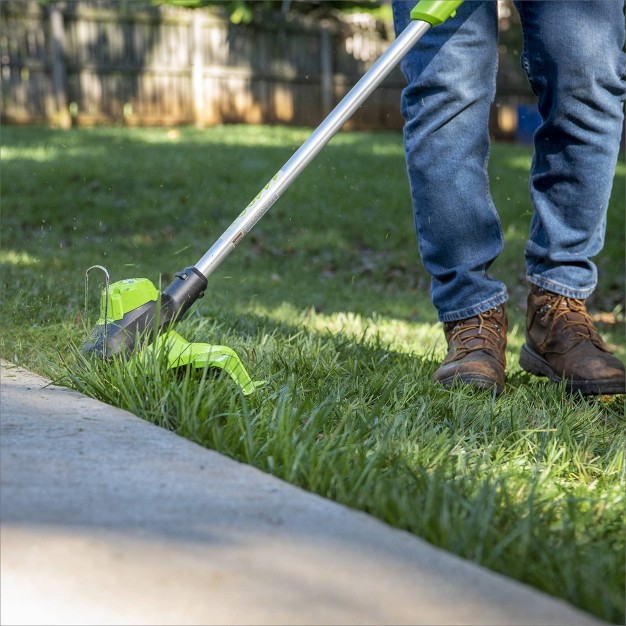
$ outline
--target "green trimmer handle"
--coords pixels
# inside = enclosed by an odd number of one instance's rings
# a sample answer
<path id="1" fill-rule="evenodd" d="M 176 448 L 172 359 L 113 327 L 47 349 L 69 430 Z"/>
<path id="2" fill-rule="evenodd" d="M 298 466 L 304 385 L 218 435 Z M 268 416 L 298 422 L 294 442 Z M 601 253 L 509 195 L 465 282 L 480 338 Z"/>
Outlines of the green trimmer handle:
<path id="1" fill-rule="evenodd" d="M 434 26 L 441 24 L 456 14 L 456 9 L 462 4 L 464 0 L 421 0 L 412 10 L 410 15 L 411 19 L 424 21 Z"/>

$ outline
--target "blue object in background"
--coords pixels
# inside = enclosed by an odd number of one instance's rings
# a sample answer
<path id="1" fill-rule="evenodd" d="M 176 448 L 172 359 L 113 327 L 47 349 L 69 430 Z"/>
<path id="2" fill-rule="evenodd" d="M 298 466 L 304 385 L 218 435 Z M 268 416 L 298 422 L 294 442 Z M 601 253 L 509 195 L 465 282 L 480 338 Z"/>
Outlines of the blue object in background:
<path id="1" fill-rule="evenodd" d="M 535 130 L 536 130 L 542 121 L 535 104 L 527 104 L 525 105 L 518 105 L 517 111 L 518 119 L 515 137 L 516 142 L 527 144 L 532 143 Z"/>

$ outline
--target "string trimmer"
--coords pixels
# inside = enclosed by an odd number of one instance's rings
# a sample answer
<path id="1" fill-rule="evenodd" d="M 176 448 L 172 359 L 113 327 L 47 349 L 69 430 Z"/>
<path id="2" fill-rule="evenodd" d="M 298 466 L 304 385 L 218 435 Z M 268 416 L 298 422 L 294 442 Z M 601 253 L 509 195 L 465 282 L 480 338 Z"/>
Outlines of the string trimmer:
<path id="1" fill-rule="evenodd" d="M 151 333 L 156 334 L 164 327 L 169 327 L 183 316 L 196 301 L 204 295 L 209 277 L 312 160 L 348 120 L 390 72 L 431 27 L 442 23 L 454 15 L 463 0 L 420 0 L 411 13 L 412 21 L 268 183 L 196 264 L 185 268 L 176 274 L 174 280 L 161 292 L 147 279 L 126 279 L 106 286 L 101 298 L 99 319 L 84 347 L 86 353 L 106 358 L 134 348 L 139 338 Z M 165 345 L 176 345 L 174 364 L 190 364 L 207 363 L 207 356 L 228 348 L 186 343 L 180 336 L 167 334 L 173 341 L 159 339 Z M 180 339 L 188 348 L 180 349 Z M 243 389 L 244 384 L 233 375 Z"/>

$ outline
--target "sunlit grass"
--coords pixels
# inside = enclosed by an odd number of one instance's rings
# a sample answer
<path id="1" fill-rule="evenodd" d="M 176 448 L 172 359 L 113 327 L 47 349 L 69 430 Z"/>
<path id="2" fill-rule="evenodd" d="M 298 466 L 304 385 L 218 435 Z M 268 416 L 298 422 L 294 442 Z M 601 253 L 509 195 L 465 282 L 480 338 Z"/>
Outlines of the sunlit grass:
<path id="1" fill-rule="evenodd" d="M 210 279 L 207 294 L 177 329 L 187 340 L 232 346 L 254 378 L 268 383 L 246 398 L 228 378 L 210 372 L 170 371 L 158 359 L 145 369 L 129 366 L 124 356 L 101 367 L 81 358 L 78 350 L 94 317 L 98 278 L 93 278 L 89 313 L 83 312 L 84 269 L 98 262 L 108 267 L 113 280 L 140 276 L 167 283 L 175 272 L 197 260 L 307 136 L 308 129 L 226 126 L 213 129 L 93 129 L 67 132 L 3 128 L 2 199 L 0 355 L 312 491 L 370 513 L 456 553 L 563 598 L 604 619 L 619 622 L 624 619 L 624 398 L 580 398 L 521 371 L 516 358 L 524 339 L 525 296 L 523 247 L 530 217 L 527 189 L 528 146 L 494 145 L 491 169 L 494 197 L 502 215 L 506 247 L 494 270 L 506 280 L 511 294 L 507 385 L 501 398 L 463 388 L 449 391 L 432 384 L 432 375 L 445 351 L 441 329 L 430 301 L 428 279 L 417 255 L 400 134 L 353 133 L 338 136 Z M 590 308 L 605 320 L 620 320 L 624 300 L 623 164 L 619 164 L 611 204 L 605 253 L 598 259 L 600 283 Z M 625 358 L 623 323 L 598 322 L 602 333 Z"/>
<path id="2" fill-rule="evenodd" d="M 448 392 L 430 382 L 437 360 L 429 349 L 417 355 L 394 350 L 377 336 L 351 338 L 362 330 L 361 320 L 337 315 L 326 324 L 288 324 L 257 316 L 243 316 L 216 321 L 205 317 L 184 322 L 178 330 L 191 340 L 209 337 L 236 348 L 256 377 L 267 381 L 266 387 L 245 399 L 229 380 L 209 373 L 171 372 L 162 367 L 134 374 L 122 358 L 103 371 L 86 363 L 61 370 L 62 379 L 88 394 L 130 410 L 158 424 L 321 495 L 364 510 L 458 554 L 562 597 L 607 619 L 619 621 L 623 597 L 623 532 L 624 481 L 623 408 L 620 398 L 607 402 L 570 397 L 564 390 L 516 372 L 501 398 L 463 388 Z"/>
<path id="3" fill-rule="evenodd" d="M 19 266 L 31 266 L 40 262 L 38 258 L 23 251 L 7 250 L 0 250 L 0 263 L 3 264 Z"/>

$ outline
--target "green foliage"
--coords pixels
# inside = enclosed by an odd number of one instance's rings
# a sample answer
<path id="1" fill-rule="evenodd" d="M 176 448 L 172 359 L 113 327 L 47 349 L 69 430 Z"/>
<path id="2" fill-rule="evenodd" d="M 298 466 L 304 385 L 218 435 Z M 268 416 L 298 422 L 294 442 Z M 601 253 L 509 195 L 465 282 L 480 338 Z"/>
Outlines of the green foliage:
<path id="1" fill-rule="evenodd" d="M 506 249 L 494 268 L 509 284 L 511 295 L 507 387 L 501 398 L 463 388 L 450 392 L 431 383 L 431 376 L 445 350 L 429 297 L 428 279 L 417 257 L 400 133 L 339 134 L 211 278 L 206 296 L 177 330 L 188 340 L 231 346 L 238 353 L 252 376 L 268 385 L 245 398 L 229 378 L 212 372 L 170 371 L 157 358 L 146 369 L 130 368 L 122 356 L 104 367 L 84 360 L 77 351 L 96 315 L 96 285 L 92 288 L 90 320 L 82 313 L 84 269 L 97 262 L 107 266 L 114 280 L 145 276 L 157 284 L 200 257 L 309 134 L 309 130 L 278 127 L 225 126 L 208 129 L 82 129 L 67 132 L 3 127 L 0 355 L 312 491 L 363 510 L 460 555 L 551 593 L 616 624 L 624 619 L 624 397 L 583 399 L 521 371 L 516 357 L 523 340 L 524 275 L 523 248 L 530 218 L 526 183 L 531 151 L 526 146 L 494 145 L 490 169 L 494 198 L 502 216 Z M 610 207 L 606 248 L 598 261 L 600 282 L 591 307 L 603 334 L 624 359 L 624 163 L 619 162 Z"/>
<path id="2" fill-rule="evenodd" d="M 384 9 L 382 1 L 372 0 L 152 0 L 156 5 L 165 4 L 188 8 L 216 7 L 227 12 L 232 23 L 245 24 L 252 22 L 256 15 L 260 20 L 265 13 L 296 13 L 312 15 L 318 18 L 330 15 L 336 11 L 352 11 L 367 12 L 377 15 L 383 15 L 389 18 L 389 11 Z"/>
<path id="3" fill-rule="evenodd" d="M 229 15 L 230 21 L 236 24 L 245 23 L 249 23 L 253 20 L 255 12 L 266 10 L 274 10 L 276 3 L 269 0 L 261 0 L 257 2 L 249 2 L 245 0 L 231 0 L 227 1 L 211 0 L 152 0 L 155 5 L 163 5 L 165 4 L 180 7 L 194 9 L 209 7 L 217 7 L 224 11 Z"/>

